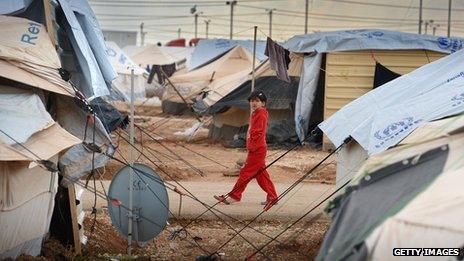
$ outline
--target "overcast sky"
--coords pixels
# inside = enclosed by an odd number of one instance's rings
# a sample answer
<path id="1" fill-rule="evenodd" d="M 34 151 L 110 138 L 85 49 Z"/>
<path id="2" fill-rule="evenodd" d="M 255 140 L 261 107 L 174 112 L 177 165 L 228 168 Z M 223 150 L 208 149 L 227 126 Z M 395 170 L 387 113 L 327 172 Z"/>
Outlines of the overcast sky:
<path id="1" fill-rule="evenodd" d="M 198 37 L 205 37 L 205 20 L 210 20 L 209 29 L 209 38 L 229 38 L 230 14 L 230 6 L 226 5 L 226 1 L 210 0 L 200 0 L 196 1 L 178 0 L 89 0 L 103 29 L 123 31 L 139 31 L 141 21 L 145 23 L 146 42 L 164 42 L 177 38 L 179 27 L 181 31 L 181 37 L 189 39 L 194 37 L 194 18 L 189 9 L 195 5 L 199 14 L 198 23 Z M 416 33 L 418 32 L 419 7 L 420 0 L 392 0 L 388 1 L 374 0 L 309 0 L 309 32 L 359 28 L 378 28 Z M 269 17 L 267 9 L 273 9 L 272 38 L 283 41 L 295 35 L 304 33 L 304 24 L 305 0 L 238 0 L 234 10 L 234 39 L 253 39 L 253 25 L 259 26 L 258 39 L 264 39 L 269 33 Z M 427 33 L 432 35 L 432 27 L 436 27 L 436 35 L 446 36 L 447 32 L 448 6 L 448 0 L 423 0 L 423 21 L 433 20 L 432 25 L 427 27 Z M 451 27 L 451 36 L 464 37 L 464 0 L 452 0 Z M 421 32 L 425 34 L 425 24 Z"/>

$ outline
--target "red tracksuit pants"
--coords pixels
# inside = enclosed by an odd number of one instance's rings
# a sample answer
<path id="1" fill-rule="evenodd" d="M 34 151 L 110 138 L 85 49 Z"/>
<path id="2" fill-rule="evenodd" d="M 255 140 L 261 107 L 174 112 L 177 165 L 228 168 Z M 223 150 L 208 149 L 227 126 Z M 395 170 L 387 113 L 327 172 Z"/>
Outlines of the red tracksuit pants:
<path id="1" fill-rule="evenodd" d="M 246 161 L 243 167 L 241 168 L 239 176 L 232 190 L 228 195 L 232 198 L 236 200 L 240 201 L 242 197 L 242 194 L 250 181 L 255 177 L 259 185 L 267 194 L 267 200 L 270 201 L 277 199 L 277 194 L 273 183 L 270 178 L 269 174 L 267 170 L 261 171 L 260 170 L 265 168 L 265 159 L 267 151 L 266 146 L 253 152 L 249 152 L 247 156 Z"/>

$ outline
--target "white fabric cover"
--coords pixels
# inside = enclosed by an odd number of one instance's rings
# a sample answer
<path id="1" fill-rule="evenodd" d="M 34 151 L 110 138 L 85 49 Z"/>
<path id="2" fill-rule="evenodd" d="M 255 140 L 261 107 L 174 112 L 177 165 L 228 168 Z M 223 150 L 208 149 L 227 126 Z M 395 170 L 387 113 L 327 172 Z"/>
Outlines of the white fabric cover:
<path id="1" fill-rule="evenodd" d="M 0 140 L 7 144 L 23 143 L 33 134 L 52 125 L 54 121 L 46 110 L 38 94 L 34 93 L 33 91 L 3 86 L 0 86 L 0 130 L 11 136 L 14 140 L 0 132 Z"/>
<path id="2" fill-rule="evenodd" d="M 21 12 L 25 10 L 32 2 L 34 0 L 2 0 L 0 7 L 0 14 L 12 14 L 16 12 Z"/>
<path id="3" fill-rule="evenodd" d="M 58 180 L 57 173 L 51 173 L 38 167 L 29 170 L 27 161 L 23 163 L 13 162 L 0 162 L 0 185 L 2 189 L 0 204 L 0 238 L 0 258 L 14 258 L 23 253 L 31 255 L 36 255 L 40 254 L 40 248 L 33 242 L 37 243 L 36 239 L 41 238 L 48 232 L 54 206 L 54 198 L 57 190 Z M 32 244 L 24 244 L 28 242 Z"/>
<path id="4" fill-rule="evenodd" d="M 107 50 L 107 54 L 111 63 L 116 70 L 117 74 L 131 74 L 131 69 L 134 69 L 134 74 L 139 75 L 144 73 L 145 71 L 144 69 L 136 65 L 129 56 L 127 56 L 125 52 L 122 50 L 120 48 L 115 42 L 110 41 L 106 41 Z"/>
<path id="5" fill-rule="evenodd" d="M 347 30 L 315 33 L 313 34 L 295 36 L 288 40 L 284 45 L 285 48 L 293 52 L 302 53 L 311 53 L 315 52 L 319 54 L 338 51 L 344 51 L 367 50 L 371 49 L 378 50 L 401 50 L 422 49 L 435 51 L 445 53 L 450 53 L 459 50 L 463 47 L 463 39 L 459 38 L 448 38 L 399 32 L 377 29 L 365 29 L 361 30 Z M 305 58 L 305 67 L 302 71 L 301 79 L 305 82 L 300 85 L 297 99 L 295 117 L 296 130 L 300 141 L 304 140 L 307 129 L 307 125 L 312 107 L 312 101 L 315 95 L 316 87 L 318 80 L 318 74 L 314 70 L 321 68 L 321 63 L 310 61 L 317 58 Z"/>
<path id="6" fill-rule="evenodd" d="M 370 154 L 381 152 L 391 146 L 395 145 L 421 124 L 436 119 L 456 114 L 464 110 L 464 62 L 462 58 L 464 51 L 459 51 L 413 71 L 365 94 L 347 105 L 323 122 L 319 126 L 336 146 L 341 145 L 344 139 L 351 135 Z"/>
<path id="7" fill-rule="evenodd" d="M 221 88 L 227 89 L 228 86 L 237 87 L 239 82 L 252 71 L 252 54 L 248 52 L 244 47 L 237 46 L 219 59 L 196 70 L 184 73 L 180 72 L 175 73 L 170 79 L 181 95 L 188 101 L 202 91 L 208 89 L 217 91 Z M 182 100 L 173 88 L 169 85 L 162 99 L 177 102 L 182 102 Z M 211 104 L 218 100 L 216 97 Z"/>
<path id="8" fill-rule="evenodd" d="M 320 69 L 321 62 L 323 54 L 319 53 L 312 56 L 305 56 L 302 66 L 300 79 L 297 97 L 295 107 L 295 129 L 298 136 L 300 140 L 304 140 L 306 132 L 308 134 L 308 126 L 313 105 L 316 93 L 317 85 L 319 77 Z"/>
<path id="9" fill-rule="evenodd" d="M 190 58 L 187 62 L 187 69 L 191 71 L 209 62 L 230 50 L 236 46 L 239 45 L 245 48 L 249 53 L 253 53 L 253 40 L 239 40 L 217 39 L 201 39 L 198 43 L 193 52 Z M 262 61 L 267 58 L 264 53 L 266 46 L 266 41 L 257 41 L 256 46 L 256 57 L 257 61 Z"/>
<path id="10" fill-rule="evenodd" d="M 135 64 L 119 47 L 116 43 L 112 42 L 106 42 L 107 48 L 107 53 L 110 60 L 112 64 L 116 70 L 118 74 L 117 78 L 112 82 L 112 87 L 117 89 L 123 94 L 126 101 L 130 101 L 131 93 L 131 70 L 134 69 L 134 95 L 136 100 L 145 99 L 146 96 L 145 87 L 147 80 L 144 76 L 145 70 Z"/>
<path id="11" fill-rule="evenodd" d="M 145 46 L 127 46 L 123 49 L 131 58 L 136 64 L 145 68 L 148 64 L 149 66 L 156 65 L 163 65 L 175 63 L 181 60 L 177 57 L 172 55 L 168 52 L 166 52 L 163 48 L 158 46 L 154 44 L 149 44 Z"/>
<path id="12" fill-rule="evenodd" d="M 291 38 L 284 43 L 284 47 L 292 52 L 305 53 L 317 52 L 319 53 L 340 51 L 369 50 L 367 49 L 388 50 L 423 49 L 446 53 L 454 52 L 462 48 L 464 43 L 462 38 L 448 38 L 422 34 L 423 35 L 380 29 L 362 29 L 360 30 L 343 30 L 327 32 L 322 32 L 304 35 L 298 35 Z"/>
<path id="13" fill-rule="evenodd" d="M 89 19 L 93 19 L 96 27 L 96 20 L 93 13 L 89 13 L 92 9 L 83 6 L 89 4 L 85 1 L 77 0 L 58 0 L 61 6 L 68 22 L 70 26 L 69 30 L 72 32 L 69 36 L 70 41 L 76 53 L 78 62 L 84 76 L 87 88 L 92 88 L 86 94 L 89 100 L 97 97 L 109 95 L 109 91 L 105 81 L 110 82 L 116 77 L 116 73 L 110 64 L 106 55 L 106 48 L 102 37 L 100 38 L 97 33 L 91 31 L 99 29 L 91 26 Z M 82 26 L 80 22 L 84 24 Z M 99 43 L 101 41 L 103 44 Z"/>
<path id="14" fill-rule="evenodd" d="M 419 195 L 399 212 L 394 216 L 389 218 L 380 226 L 366 239 L 369 255 L 369 260 L 388 260 L 392 255 L 392 248 L 409 248 L 418 247 L 422 248 L 426 247 L 433 248 L 458 248 L 462 247 L 464 240 L 464 224 L 462 221 L 464 214 L 462 207 L 464 203 L 464 191 L 461 186 L 464 181 L 464 168 L 443 173 L 434 181 L 432 185 Z M 428 259 L 439 260 L 449 260 L 449 257 L 431 257 Z M 395 257 L 395 260 L 410 260 L 410 258 L 402 257 Z"/>

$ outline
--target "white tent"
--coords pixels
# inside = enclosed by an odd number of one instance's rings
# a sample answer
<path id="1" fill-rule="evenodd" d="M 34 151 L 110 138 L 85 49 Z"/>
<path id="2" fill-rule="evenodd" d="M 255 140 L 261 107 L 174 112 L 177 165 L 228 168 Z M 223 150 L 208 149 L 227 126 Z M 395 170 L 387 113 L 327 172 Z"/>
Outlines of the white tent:
<path id="1" fill-rule="evenodd" d="M 143 73 L 146 74 L 145 70 L 135 64 L 119 47 L 115 42 L 110 42 L 106 41 L 107 50 L 107 54 L 112 64 L 118 73 L 118 77 L 112 82 L 112 87 L 117 89 L 123 94 L 126 101 L 130 101 L 131 93 L 131 70 L 134 69 L 134 95 L 135 99 L 145 99 L 146 95 L 145 88 L 147 80 Z"/>
<path id="2" fill-rule="evenodd" d="M 127 46 L 123 48 L 123 51 L 138 65 L 144 68 L 148 65 L 148 66 L 157 65 L 164 65 L 169 64 L 178 63 L 188 58 L 193 50 L 193 48 L 189 47 L 178 47 L 158 46 L 154 44 L 149 44 L 144 46 Z"/>
<path id="3" fill-rule="evenodd" d="M 201 39 L 198 43 L 190 58 L 187 62 L 187 69 L 191 71 L 203 66 L 208 63 L 232 49 L 237 46 L 241 46 L 246 49 L 249 53 L 253 53 L 253 40 L 240 40 L 218 39 Z M 268 58 L 264 55 L 264 51 L 266 46 L 266 41 L 257 41 L 256 50 L 256 57 L 258 61 L 262 61 Z"/>
<path id="4" fill-rule="evenodd" d="M 226 54 L 214 61 L 202 67 L 190 72 L 176 72 L 170 79 L 183 98 L 189 102 L 191 102 L 193 98 L 202 92 L 219 91 L 220 88 L 225 89 L 230 89 L 229 86 L 237 87 L 239 82 L 251 72 L 252 64 L 252 55 L 244 48 L 240 46 L 236 46 Z M 163 99 L 174 102 L 182 103 L 182 100 L 174 89 L 169 84 Z M 216 94 L 212 93 L 211 98 L 213 103 L 222 97 L 212 98 Z M 219 96 L 224 96 L 220 94 Z"/>
<path id="5" fill-rule="evenodd" d="M 346 51 L 373 50 L 411 50 L 415 49 L 436 51 L 442 53 L 451 53 L 461 49 L 463 46 L 464 40 L 459 38 L 449 38 L 407 33 L 378 29 L 363 29 L 361 30 L 347 30 L 328 32 L 323 32 L 305 35 L 294 36 L 285 43 L 284 47 L 292 52 L 310 54 L 305 56 L 304 67 L 301 74 L 299 91 L 296 103 L 295 116 L 296 129 L 300 140 L 304 140 L 305 136 L 308 132 L 308 126 L 313 105 L 315 98 L 317 85 L 321 63 L 323 53 Z M 335 145 L 340 144 L 341 140 L 336 140 Z M 350 122 L 355 127 L 357 123 Z"/>
<path id="6" fill-rule="evenodd" d="M 46 110 L 40 98 L 40 89 L 29 90 L 0 86 L 0 112 L 2 112 L 0 126 L 0 232 L 0 258 L 15 258 L 23 253 L 34 255 L 40 254 L 42 239 L 48 231 L 54 206 L 54 199 L 58 184 L 57 173 L 53 173 L 36 164 L 39 160 L 50 160 L 56 164 L 58 160 L 58 153 L 82 142 L 81 140 L 72 135 L 59 126 L 51 117 Z"/>

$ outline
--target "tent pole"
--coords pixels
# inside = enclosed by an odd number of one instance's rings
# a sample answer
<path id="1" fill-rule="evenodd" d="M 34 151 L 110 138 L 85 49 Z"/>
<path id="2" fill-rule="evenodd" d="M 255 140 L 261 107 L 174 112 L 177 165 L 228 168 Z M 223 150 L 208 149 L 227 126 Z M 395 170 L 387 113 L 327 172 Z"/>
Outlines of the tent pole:
<path id="1" fill-rule="evenodd" d="M 131 112 L 130 117 L 130 141 L 131 145 L 129 149 L 129 160 L 130 164 L 129 177 L 129 202 L 128 235 L 128 255 L 131 256 L 132 235 L 133 213 L 133 162 L 133 156 L 134 136 L 134 68 L 131 68 L 131 103 L 130 108 Z"/>
<path id="2" fill-rule="evenodd" d="M 252 70 L 252 81 L 251 92 L 253 92 L 255 88 L 255 69 L 256 51 L 256 46 L 257 30 L 257 26 L 254 26 L 254 32 L 253 49 L 253 53 Z"/>

